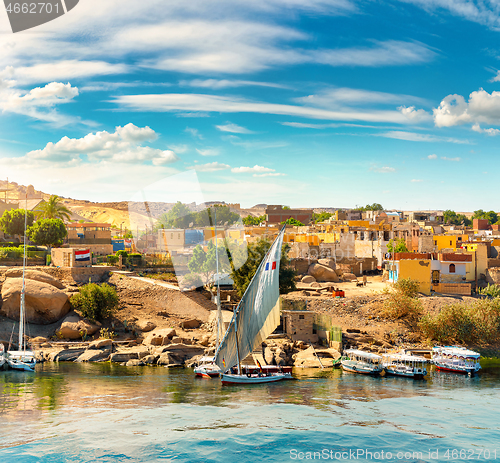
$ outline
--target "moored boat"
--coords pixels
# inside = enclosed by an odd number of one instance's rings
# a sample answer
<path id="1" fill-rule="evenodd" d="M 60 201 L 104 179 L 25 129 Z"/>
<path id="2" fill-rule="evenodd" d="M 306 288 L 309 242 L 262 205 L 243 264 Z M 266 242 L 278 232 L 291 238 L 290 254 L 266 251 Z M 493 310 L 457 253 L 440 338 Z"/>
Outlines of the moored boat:
<path id="1" fill-rule="evenodd" d="M 199 377 L 218 377 L 221 372 L 220 368 L 214 363 L 214 357 L 201 357 L 198 364 L 194 369 L 195 374 Z"/>
<path id="2" fill-rule="evenodd" d="M 344 352 L 344 356 L 341 361 L 341 363 L 343 370 L 362 374 L 377 375 L 381 373 L 384 369 L 382 365 L 382 357 L 376 354 L 355 349 L 349 349 Z"/>
<path id="3" fill-rule="evenodd" d="M 427 370 L 425 366 L 428 360 L 423 357 L 410 355 L 403 353 L 387 353 L 382 356 L 382 363 L 385 370 L 386 374 L 391 375 L 400 376 L 417 379 L 423 379 L 423 377 L 427 375 Z"/>
<path id="4" fill-rule="evenodd" d="M 463 347 L 451 346 L 445 346 L 441 347 L 434 347 L 432 351 L 432 363 L 440 370 L 464 374 L 471 376 L 475 375 L 481 368 L 480 363 L 480 354 L 476 352 Z"/>
<path id="5" fill-rule="evenodd" d="M 283 239 L 285 227 L 283 227 L 263 259 L 234 312 L 233 317 L 215 354 L 215 363 L 224 371 L 221 375 L 222 384 L 257 384 L 273 382 L 292 378 L 292 374 L 283 372 L 271 373 L 266 373 L 259 363 L 256 374 L 249 370 L 243 375 L 240 359 L 244 358 L 265 340 L 276 328 L 280 322 L 279 281 L 279 270 Z M 236 366 L 236 373 L 230 370 Z"/>

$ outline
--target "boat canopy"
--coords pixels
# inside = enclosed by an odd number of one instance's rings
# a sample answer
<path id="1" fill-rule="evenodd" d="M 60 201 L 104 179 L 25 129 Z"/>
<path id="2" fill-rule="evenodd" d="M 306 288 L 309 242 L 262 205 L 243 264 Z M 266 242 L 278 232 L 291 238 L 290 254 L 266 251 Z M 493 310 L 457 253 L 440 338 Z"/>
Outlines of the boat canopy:
<path id="1" fill-rule="evenodd" d="M 344 355 L 345 354 L 349 356 L 354 356 L 363 357 L 372 360 L 381 360 L 382 358 L 381 356 L 370 352 L 367 352 L 355 349 L 349 349 L 344 351 Z"/>
<path id="2" fill-rule="evenodd" d="M 285 227 L 283 227 L 258 268 L 235 311 L 229 326 L 215 355 L 215 362 L 224 372 L 238 364 L 238 354 L 240 360 L 245 358 L 273 332 L 280 323 L 279 296 L 279 273 L 282 244 Z"/>
<path id="3" fill-rule="evenodd" d="M 440 354 L 450 356 L 455 356 L 458 358 L 480 359 L 480 354 L 476 352 L 463 347 L 449 346 L 443 347 L 433 347 L 433 354 Z"/>

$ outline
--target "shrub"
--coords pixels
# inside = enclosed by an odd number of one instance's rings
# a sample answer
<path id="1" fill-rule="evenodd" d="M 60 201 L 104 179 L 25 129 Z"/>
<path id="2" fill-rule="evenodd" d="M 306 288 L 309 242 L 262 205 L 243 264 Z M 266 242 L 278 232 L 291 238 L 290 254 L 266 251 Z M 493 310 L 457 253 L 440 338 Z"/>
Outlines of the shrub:
<path id="1" fill-rule="evenodd" d="M 116 252 L 115 255 L 117 257 L 121 255 L 124 263 L 128 257 L 128 255 L 127 251 L 123 250 L 120 250 Z"/>
<path id="2" fill-rule="evenodd" d="M 406 279 L 398 279 L 397 283 L 392 284 L 395 289 L 404 295 L 410 297 L 415 297 L 418 295 L 420 287 L 419 282 L 410 278 Z"/>
<path id="3" fill-rule="evenodd" d="M 478 289 L 478 293 L 482 295 L 486 295 L 492 297 L 499 297 L 500 295 L 500 286 L 498 285 L 493 284 L 491 285 L 488 283 L 487 287 Z"/>
<path id="4" fill-rule="evenodd" d="M 409 296 L 400 291 L 393 291 L 389 293 L 387 300 L 384 303 L 381 313 L 384 317 L 392 319 L 397 319 L 405 317 L 416 318 L 421 314 L 423 309 L 421 302 L 417 298 Z"/>
<path id="5" fill-rule="evenodd" d="M 128 261 L 131 265 L 136 266 L 140 266 L 142 263 L 143 256 L 139 253 L 132 253 L 128 255 Z"/>
<path id="6" fill-rule="evenodd" d="M 184 276 L 181 283 L 181 286 L 185 288 L 190 288 L 194 286 L 197 287 L 202 287 L 203 285 L 200 275 L 193 273 L 189 273 Z"/>
<path id="7" fill-rule="evenodd" d="M 167 272 L 163 273 L 151 274 L 146 275 L 148 278 L 160 280 L 165 281 L 177 281 L 177 278 L 175 274 Z"/>
<path id="8" fill-rule="evenodd" d="M 440 342 L 453 343 L 453 342 L 464 343 L 474 342 L 479 343 L 490 343 L 500 340 L 500 296 L 493 299 L 477 300 L 471 303 L 455 303 L 444 307 L 438 315 L 426 315 L 419 321 L 419 326 L 424 335 L 433 340 Z"/>
<path id="9" fill-rule="evenodd" d="M 82 316 L 94 320 L 98 320 L 100 321 L 112 315 L 118 306 L 119 300 L 115 289 L 107 284 L 98 285 L 93 283 L 89 283 L 81 287 L 79 292 L 71 297 L 70 301 L 72 306 L 81 312 Z"/>
<path id="10" fill-rule="evenodd" d="M 113 340 L 116 336 L 116 334 L 112 331 L 107 328 L 101 328 L 99 336 L 99 339 L 109 339 Z"/>
<path id="11" fill-rule="evenodd" d="M 119 259 L 119 257 L 115 255 L 107 255 L 107 262 L 112 265 L 117 263 Z"/>

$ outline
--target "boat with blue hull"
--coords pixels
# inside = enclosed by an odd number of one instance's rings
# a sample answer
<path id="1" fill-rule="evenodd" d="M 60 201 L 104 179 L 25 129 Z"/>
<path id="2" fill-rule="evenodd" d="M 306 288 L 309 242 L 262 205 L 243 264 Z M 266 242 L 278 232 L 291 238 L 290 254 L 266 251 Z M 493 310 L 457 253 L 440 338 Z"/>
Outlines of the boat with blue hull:
<path id="1" fill-rule="evenodd" d="M 382 363 L 382 357 L 376 354 L 355 349 L 349 349 L 344 352 L 344 356 L 341 361 L 342 369 L 345 371 L 369 375 L 380 375 L 384 370 Z"/>

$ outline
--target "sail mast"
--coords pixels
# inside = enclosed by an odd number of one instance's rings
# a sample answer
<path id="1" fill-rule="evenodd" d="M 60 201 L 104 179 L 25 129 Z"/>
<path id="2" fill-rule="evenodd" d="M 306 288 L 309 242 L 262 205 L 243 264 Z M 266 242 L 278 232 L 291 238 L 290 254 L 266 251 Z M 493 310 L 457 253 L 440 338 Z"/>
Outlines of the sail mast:
<path id="1" fill-rule="evenodd" d="M 220 295 L 219 270 L 218 247 L 217 224 L 216 211 L 216 207 L 214 207 L 214 214 L 215 218 L 214 223 L 215 238 L 216 252 L 216 264 L 217 286 L 217 323 L 216 346 L 216 350 L 218 349 L 220 342 L 220 336 L 222 329 L 221 312 Z"/>
<path id="2" fill-rule="evenodd" d="M 25 277 L 26 255 L 26 240 L 27 218 L 27 194 L 26 192 L 25 203 L 25 219 L 23 241 L 24 246 L 23 261 L 23 267 L 22 288 L 20 304 L 20 309 L 19 332 L 19 351 L 25 351 L 24 332 L 24 323 L 25 299 Z"/>

